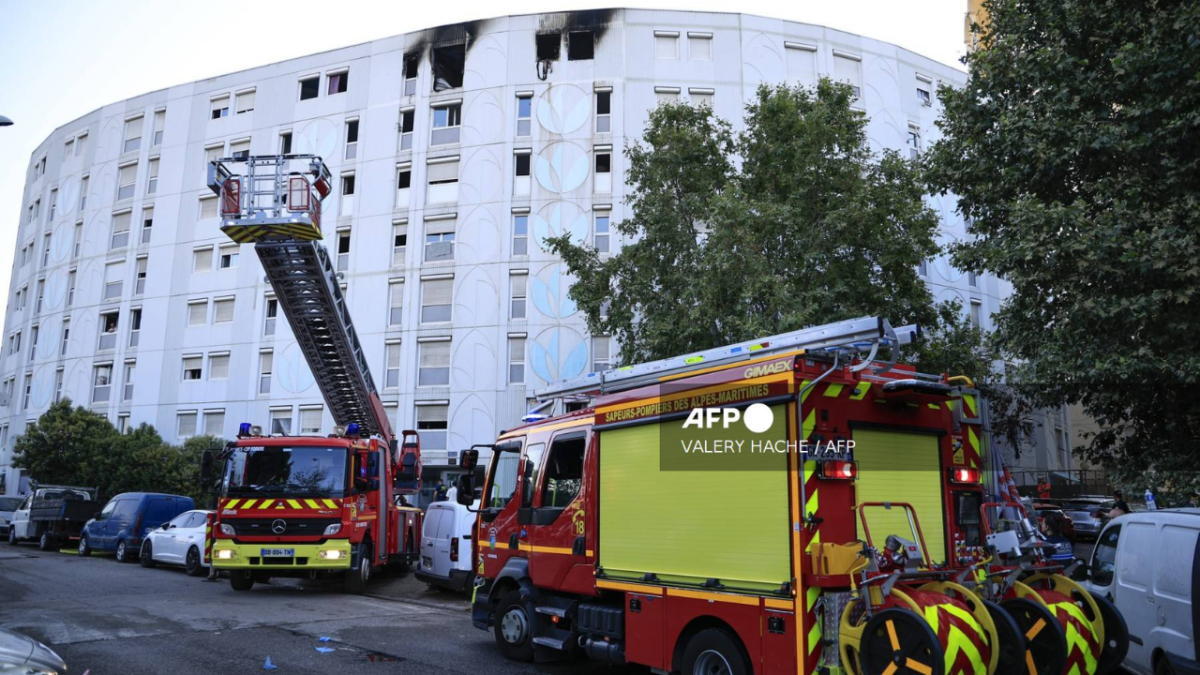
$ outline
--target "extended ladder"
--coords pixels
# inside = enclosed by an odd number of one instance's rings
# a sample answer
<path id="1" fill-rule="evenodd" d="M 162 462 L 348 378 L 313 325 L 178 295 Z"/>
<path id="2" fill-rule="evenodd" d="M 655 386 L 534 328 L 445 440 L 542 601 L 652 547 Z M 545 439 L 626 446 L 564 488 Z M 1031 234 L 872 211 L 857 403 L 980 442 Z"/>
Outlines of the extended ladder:
<path id="1" fill-rule="evenodd" d="M 585 399 L 593 396 L 618 392 L 654 384 L 664 377 L 789 351 L 802 350 L 864 355 L 858 368 L 866 367 L 873 361 L 880 347 L 894 347 L 910 343 L 919 336 L 919 328 L 914 325 L 893 329 L 886 320 L 878 317 L 862 317 L 829 324 L 801 329 L 773 336 L 645 363 L 592 373 L 558 382 L 536 391 L 535 395 L 539 401 Z"/>

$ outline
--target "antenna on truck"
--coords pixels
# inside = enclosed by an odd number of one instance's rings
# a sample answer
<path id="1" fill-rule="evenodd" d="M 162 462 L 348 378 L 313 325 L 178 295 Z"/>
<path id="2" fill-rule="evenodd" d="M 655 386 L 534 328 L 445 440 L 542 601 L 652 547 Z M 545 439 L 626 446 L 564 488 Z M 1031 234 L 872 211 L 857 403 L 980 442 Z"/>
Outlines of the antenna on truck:
<path id="1" fill-rule="evenodd" d="M 894 329 L 887 320 L 880 317 L 862 317 L 811 327 L 772 336 L 650 362 L 591 373 L 557 382 L 534 392 L 540 402 L 564 400 L 585 401 L 595 396 L 623 391 L 654 384 L 667 376 L 676 376 L 720 365 L 764 357 L 772 354 L 801 350 L 830 353 L 862 355 L 862 360 L 851 369 L 862 370 L 873 363 L 880 347 L 896 347 L 911 343 L 919 337 L 921 331 L 915 324 Z M 894 363 L 898 353 L 894 351 L 893 358 L 877 369 L 876 375 L 887 371 Z M 534 410 L 540 412 L 546 408 L 544 404 Z"/>

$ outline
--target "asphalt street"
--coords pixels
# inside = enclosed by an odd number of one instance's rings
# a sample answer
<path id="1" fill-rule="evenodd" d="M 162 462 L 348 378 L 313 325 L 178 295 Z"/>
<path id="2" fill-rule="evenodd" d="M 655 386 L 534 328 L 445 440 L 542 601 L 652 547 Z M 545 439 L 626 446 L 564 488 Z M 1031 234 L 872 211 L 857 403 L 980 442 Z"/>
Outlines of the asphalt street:
<path id="1" fill-rule="evenodd" d="M 142 569 L 137 563 L 119 564 L 110 556 L 79 557 L 61 553 L 42 553 L 32 546 L 9 547 L 0 547 L 0 626 L 38 638 L 61 655 L 73 675 L 164 675 L 273 673 L 277 675 L 331 673 L 338 675 L 404 673 L 499 675 L 523 673 L 620 675 L 626 671 L 584 661 L 549 664 L 516 664 L 504 660 L 496 650 L 491 633 L 480 631 L 470 624 L 467 596 L 432 591 L 409 575 L 373 579 L 366 596 L 344 596 L 337 584 L 278 580 L 243 593 L 232 591 L 227 581 L 207 582 L 171 568 Z M 267 657 L 278 669 L 264 671 Z M 317 647 L 334 650 L 322 654 Z"/>

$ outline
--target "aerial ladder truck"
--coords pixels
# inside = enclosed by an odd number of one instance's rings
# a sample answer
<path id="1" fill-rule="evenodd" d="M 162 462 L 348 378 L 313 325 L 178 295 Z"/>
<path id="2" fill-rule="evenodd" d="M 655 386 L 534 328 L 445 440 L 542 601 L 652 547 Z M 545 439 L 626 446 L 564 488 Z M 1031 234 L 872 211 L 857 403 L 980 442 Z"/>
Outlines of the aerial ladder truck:
<path id="1" fill-rule="evenodd" d="M 331 175 L 319 155 L 289 154 L 216 159 L 208 167 L 208 186 L 219 198 L 222 232 L 240 244 L 252 244 L 336 425 L 328 436 L 277 435 L 245 422 L 223 452 L 206 454 L 202 473 L 211 481 L 220 470 L 218 509 L 212 526 L 211 560 L 215 569 L 229 572 L 233 589 L 246 590 L 270 577 L 343 575 L 346 592 L 361 593 L 373 571 L 386 565 L 405 567 L 417 560 L 423 512 L 407 503 L 406 496 L 419 492 L 421 481 L 420 439 L 416 431 L 406 430 L 397 439 L 377 391 L 328 252 L 321 243 L 321 201 L 330 191 Z"/>

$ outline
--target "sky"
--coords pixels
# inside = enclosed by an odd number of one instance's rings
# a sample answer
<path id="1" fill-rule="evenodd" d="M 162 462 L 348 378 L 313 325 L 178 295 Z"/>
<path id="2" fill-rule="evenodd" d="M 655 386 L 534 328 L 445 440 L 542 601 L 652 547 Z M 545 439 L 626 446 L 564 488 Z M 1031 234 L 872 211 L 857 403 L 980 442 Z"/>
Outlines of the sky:
<path id="1" fill-rule="evenodd" d="M 463 0 L 451 3 L 350 0 L 216 0 L 173 2 L 157 0 L 0 0 L 0 114 L 14 120 L 14 126 L 0 128 L 0 271 L 0 289 L 7 298 L 24 184 L 32 152 L 54 129 L 104 105 L 163 88 L 296 57 L 439 25 L 494 16 L 498 11 L 517 14 L 609 7 L 615 4 L 574 0 L 513 0 L 503 3 Z M 774 0 L 742 0 L 735 5 L 742 12 L 830 27 L 895 44 L 944 63 L 956 65 L 964 52 L 963 29 L 967 0 Z M 619 6 L 684 10 L 729 11 L 731 2 L 716 0 L 632 0 Z"/>

